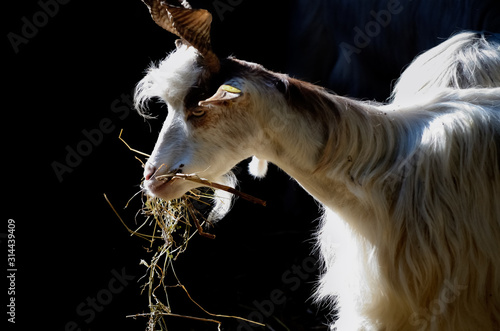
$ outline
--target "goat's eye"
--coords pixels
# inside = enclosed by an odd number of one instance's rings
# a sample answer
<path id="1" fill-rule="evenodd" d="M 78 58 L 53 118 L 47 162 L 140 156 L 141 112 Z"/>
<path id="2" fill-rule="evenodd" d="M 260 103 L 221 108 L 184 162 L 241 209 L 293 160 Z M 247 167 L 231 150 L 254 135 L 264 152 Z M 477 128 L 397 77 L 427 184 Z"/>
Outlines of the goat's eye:
<path id="1" fill-rule="evenodd" d="M 191 112 L 191 114 L 192 116 L 199 117 L 203 116 L 205 114 L 205 110 L 201 109 L 196 109 Z"/>

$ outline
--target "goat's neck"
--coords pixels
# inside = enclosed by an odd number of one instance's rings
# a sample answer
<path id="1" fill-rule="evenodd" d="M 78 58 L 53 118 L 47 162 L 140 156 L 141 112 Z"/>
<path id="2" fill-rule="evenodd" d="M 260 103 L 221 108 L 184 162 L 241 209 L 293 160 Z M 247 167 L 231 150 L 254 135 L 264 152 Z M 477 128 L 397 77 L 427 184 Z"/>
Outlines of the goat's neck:
<path id="1" fill-rule="evenodd" d="M 316 109 L 312 111 L 294 108 L 292 101 L 270 110 L 263 112 L 263 121 L 262 140 L 260 150 L 255 153 L 257 157 L 268 160 L 282 169 L 295 179 L 312 195 L 323 204 L 341 214 L 348 213 L 360 213 L 369 214 L 370 212 L 360 197 L 362 193 L 358 185 L 352 184 L 357 181 L 350 172 L 351 165 L 361 156 L 368 162 L 375 144 L 383 144 L 388 142 L 383 128 L 388 129 L 388 122 L 377 108 L 362 102 L 321 92 L 320 97 L 325 99 L 316 102 Z M 328 109 L 317 107 L 322 104 L 329 105 L 336 109 Z M 367 137 L 373 141 L 362 141 L 362 137 Z M 362 215 L 350 215 L 358 218 Z"/>

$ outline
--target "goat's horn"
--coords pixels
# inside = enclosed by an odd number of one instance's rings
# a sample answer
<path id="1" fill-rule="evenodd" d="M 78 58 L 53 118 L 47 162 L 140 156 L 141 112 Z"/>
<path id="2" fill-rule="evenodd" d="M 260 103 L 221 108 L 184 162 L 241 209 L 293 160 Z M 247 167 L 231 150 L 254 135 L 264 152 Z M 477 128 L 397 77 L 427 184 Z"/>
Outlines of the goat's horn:
<path id="1" fill-rule="evenodd" d="M 154 21 L 160 26 L 170 32 L 180 37 L 198 50 L 205 60 L 205 64 L 210 72 L 217 72 L 220 68 L 220 63 L 218 58 L 213 52 L 211 47 L 210 32 L 212 16 L 207 10 L 201 9 L 192 9 L 187 0 L 179 1 L 181 6 L 177 6 L 158 0 L 142 0 L 148 7 Z"/>

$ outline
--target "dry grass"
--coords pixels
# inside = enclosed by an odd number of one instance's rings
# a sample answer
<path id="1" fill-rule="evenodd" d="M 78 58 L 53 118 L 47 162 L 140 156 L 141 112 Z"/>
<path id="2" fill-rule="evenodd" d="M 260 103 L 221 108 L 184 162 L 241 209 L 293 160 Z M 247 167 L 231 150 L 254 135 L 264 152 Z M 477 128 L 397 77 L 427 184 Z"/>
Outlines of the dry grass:
<path id="1" fill-rule="evenodd" d="M 210 209 L 215 190 L 223 190 L 239 196 L 252 202 L 265 205 L 264 201 L 238 191 L 233 188 L 209 181 L 195 175 L 179 174 L 172 174 L 157 178 L 165 180 L 172 178 L 194 181 L 213 190 L 194 190 L 189 192 L 181 198 L 169 201 L 141 194 L 143 201 L 143 206 L 137 218 L 143 219 L 135 229 L 131 229 L 122 218 L 105 194 L 105 198 L 122 223 L 131 234 L 147 240 L 149 244 L 148 251 L 153 253 L 149 263 L 142 259 L 140 263 L 148 269 L 142 279 L 146 280 L 142 287 L 142 293 L 147 293 L 149 301 L 149 313 L 132 315 L 127 317 L 148 317 L 147 331 L 167 330 L 166 317 L 179 317 L 207 322 L 216 324 L 219 331 L 222 324 L 218 319 L 225 318 L 233 318 L 256 324 L 263 325 L 240 317 L 209 313 L 195 301 L 178 278 L 174 268 L 174 263 L 187 248 L 191 239 L 198 234 L 211 239 L 215 239 L 214 235 L 204 231 L 203 225 L 207 222 L 202 212 L 194 206 L 205 206 Z M 208 318 L 202 317 L 181 315 L 174 312 L 174 308 L 168 294 L 168 289 L 173 287 L 181 288 L 187 296 Z M 133 149 L 121 138 L 122 131 L 119 137 L 129 149 L 142 155 L 147 155 Z M 175 284 L 167 284 L 167 276 L 174 280 Z"/>

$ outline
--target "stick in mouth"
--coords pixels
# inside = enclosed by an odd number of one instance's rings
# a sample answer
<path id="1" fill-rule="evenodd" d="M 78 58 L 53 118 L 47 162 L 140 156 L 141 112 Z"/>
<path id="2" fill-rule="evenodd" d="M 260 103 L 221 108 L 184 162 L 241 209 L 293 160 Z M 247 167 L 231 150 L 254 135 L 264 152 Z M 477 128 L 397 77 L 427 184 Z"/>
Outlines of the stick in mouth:
<path id="1" fill-rule="evenodd" d="M 195 174 L 172 173 L 155 177 L 158 181 L 170 181 L 174 179 L 180 179 L 192 181 L 211 188 L 223 190 L 240 197 L 246 200 L 259 205 L 266 206 L 266 201 L 263 200 L 237 190 L 229 186 L 213 182 L 206 179 L 202 178 Z"/>

